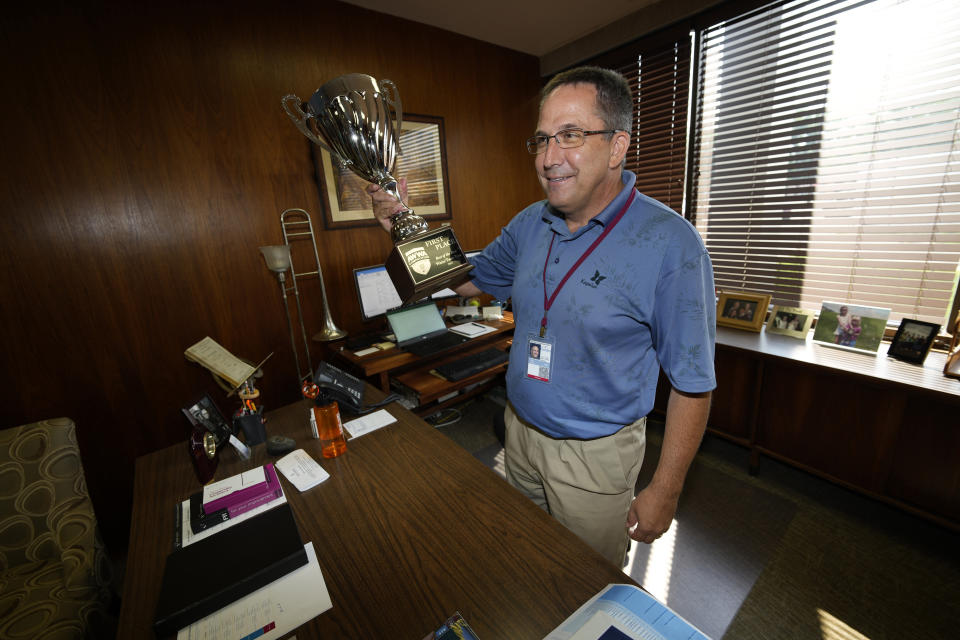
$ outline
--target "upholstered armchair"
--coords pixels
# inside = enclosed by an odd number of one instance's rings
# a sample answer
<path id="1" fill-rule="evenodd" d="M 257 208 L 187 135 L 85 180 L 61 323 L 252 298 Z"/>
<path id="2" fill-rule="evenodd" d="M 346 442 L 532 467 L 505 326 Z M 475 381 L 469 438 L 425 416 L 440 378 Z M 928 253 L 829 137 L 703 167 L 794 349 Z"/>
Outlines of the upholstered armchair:
<path id="1" fill-rule="evenodd" d="M 105 637 L 112 627 L 108 610 L 112 596 L 110 563 L 98 533 L 95 515 L 87 490 L 73 420 L 60 417 L 0 431 L 0 638 L 12 640 L 22 638 L 82 638 Z"/>

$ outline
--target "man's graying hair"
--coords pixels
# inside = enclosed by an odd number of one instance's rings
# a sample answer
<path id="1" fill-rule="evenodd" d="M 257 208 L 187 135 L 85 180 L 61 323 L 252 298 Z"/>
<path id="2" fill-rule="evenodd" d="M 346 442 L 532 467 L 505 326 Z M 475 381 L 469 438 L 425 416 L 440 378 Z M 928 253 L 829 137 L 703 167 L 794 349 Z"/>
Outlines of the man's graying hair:
<path id="1" fill-rule="evenodd" d="M 625 78 L 619 72 L 594 66 L 582 66 L 559 73 L 550 80 L 541 92 L 540 109 L 551 92 L 563 85 L 588 84 L 593 85 L 597 90 L 596 103 L 597 114 L 603 121 L 606 129 L 620 129 L 630 133 L 632 120 L 633 102 L 629 86 Z"/>

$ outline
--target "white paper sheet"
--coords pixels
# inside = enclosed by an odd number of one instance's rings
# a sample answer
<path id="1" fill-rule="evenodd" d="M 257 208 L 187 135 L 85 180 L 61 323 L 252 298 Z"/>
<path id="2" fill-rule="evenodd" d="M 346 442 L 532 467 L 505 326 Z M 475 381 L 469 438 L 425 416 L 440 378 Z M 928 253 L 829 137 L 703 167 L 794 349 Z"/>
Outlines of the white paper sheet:
<path id="1" fill-rule="evenodd" d="M 351 440 L 355 438 L 397 421 L 387 410 L 382 409 L 377 411 L 345 423 L 343 425 L 349 433 Z"/>
<path id="2" fill-rule="evenodd" d="M 275 464 L 276 469 L 301 492 L 305 491 L 319 484 L 329 478 L 329 474 L 308 454 L 302 449 L 298 449 L 280 458 Z"/>
<path id="3" fill-rule="evenodd" d="M 473 338 L 493 332 L 496 330 L 494 327 L 476 322 L 471 322 L 453 326 L 449 328 L 449 331 Z"/>

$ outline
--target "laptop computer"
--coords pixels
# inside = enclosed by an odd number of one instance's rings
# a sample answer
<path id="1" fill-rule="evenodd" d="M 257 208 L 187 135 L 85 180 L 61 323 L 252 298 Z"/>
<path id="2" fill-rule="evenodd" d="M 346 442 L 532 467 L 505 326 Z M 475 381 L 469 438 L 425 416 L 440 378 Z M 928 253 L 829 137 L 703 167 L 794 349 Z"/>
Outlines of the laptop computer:
<path id="1" fill-rule="evenodd" d="M 419 356 L 431 355 L 460 344 L 469 338 L 449 331 L 443 318 L 435 303 L 429 300 L 419 304 L 393 309 L 386 312 L 387 319 L 394 334 L 399 348 Z"/>

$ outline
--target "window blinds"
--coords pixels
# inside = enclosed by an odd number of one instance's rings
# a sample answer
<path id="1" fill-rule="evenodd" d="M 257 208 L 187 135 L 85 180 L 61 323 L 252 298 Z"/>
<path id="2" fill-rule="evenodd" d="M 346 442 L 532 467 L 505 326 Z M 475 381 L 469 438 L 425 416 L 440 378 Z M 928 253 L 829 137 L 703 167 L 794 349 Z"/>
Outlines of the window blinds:
<path id="1" fill-rule="evenodd" d="M 892 308 L 891 323 L 904 316 L 946 324 L 957 279 L 960 244 L 960 40 L 960 3 L 946 0 L 806 1 L 780 2 L 714 25 L 703 31 L 696 123 L 692 206 L 698 228 L 712 257 L 717 287 L 770 292 L 775 303 L 818 310 L 823 300 Z"/>
<path id="2" fill-rule="evenodd" d="M 680 213 L 683 201 L 690 63 L 690 42 L 685 39 L 678 39 L 651 51 L 638 52 L 629 62 L 618 70 L 627 78 L 635 97 L 634 124 L 631 134 L 631 150 L 626 159 L 626 168 L 637 175 L 636 187 L 642 193 L 658 200 Z"/>

